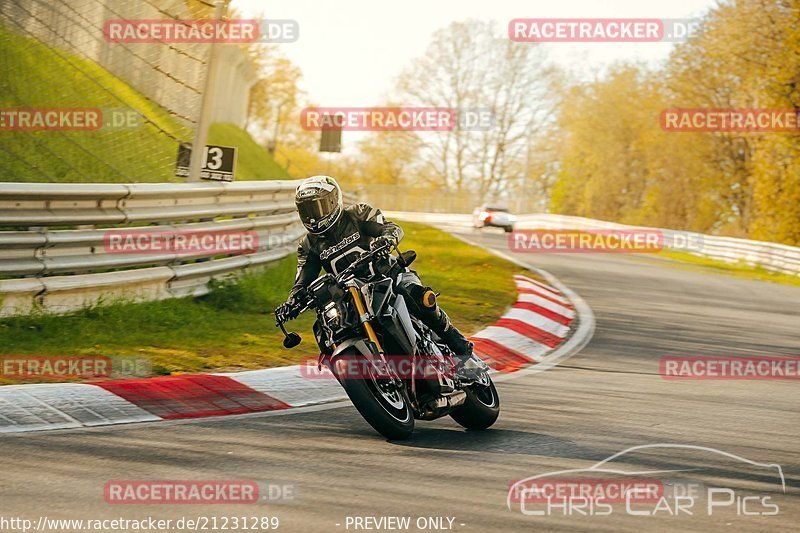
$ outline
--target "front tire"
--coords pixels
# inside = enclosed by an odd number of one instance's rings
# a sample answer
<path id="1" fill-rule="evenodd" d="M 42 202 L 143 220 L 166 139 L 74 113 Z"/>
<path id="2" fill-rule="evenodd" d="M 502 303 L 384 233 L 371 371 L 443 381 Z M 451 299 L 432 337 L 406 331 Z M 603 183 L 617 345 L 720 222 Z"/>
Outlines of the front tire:
<path id="1" fill-rule="evenodd" d="M 380 388 L 382 383 L 378 383 L 366 376 L 357 376 L 353 379 L 340 378 L 339 381 L 353 404 L 364 419 L 377 431 L 388 439 L 393 440 L 404 440 L 409 438 L 413 432 L 414 426 L 414 417 L 404 393 L 400 390 L 388 392 Z M 338 358 L 333 362 L 334 372 L 337 376 L 346 376 L 346 372 L 341 367 L 337 369 L 337 364 L 347 362 L 342 358 Z M 364 357 L 358 352 L 349 350 L 343 353 L 345 360 L 349 357 Z"/>
<path id="2" fill-rule="evenodd" d="M 490 376 L 486 374 L 486 384 L 476 383 L 464 389 L 467 398 L 464 403 L 450 415 L 456 422 L 465 428 L 473 430 L 485 430 L 494 424 L 499 416 L 500 408 L 499 396 Z"/>

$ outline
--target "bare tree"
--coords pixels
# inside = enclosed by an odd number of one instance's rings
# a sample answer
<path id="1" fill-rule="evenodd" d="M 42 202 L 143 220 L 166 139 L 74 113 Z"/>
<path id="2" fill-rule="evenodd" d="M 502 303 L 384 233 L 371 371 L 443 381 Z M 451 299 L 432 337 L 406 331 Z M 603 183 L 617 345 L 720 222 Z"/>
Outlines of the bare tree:
<path id="1" fill-rule="evenodd" d="M 492 117 L 492 125 L 487 128 L 471 128 L 460 121 L 458 128 L 445 132 L 430 132 L 421 135 L 425 142 L 420 152 L 421 164 L 429 168 L 440 184 L 460 190 L 471 190 L 484 199 L 507 194 L 521 183 L 519 172 L 525 172 L 529 148 L 533 137 L 548 123 L 553 107 L 549 89 L 549 73 L 541 47 L 535 44 L 512 42 L 499 34 L 494 23 L 470 20 L 452 24 L 436 34 L 424 57 L 417 58 L 401 75 L 397 84 L 398 99 L 409 105 L 454 108 L 461 118 L 482 113 Z"/>

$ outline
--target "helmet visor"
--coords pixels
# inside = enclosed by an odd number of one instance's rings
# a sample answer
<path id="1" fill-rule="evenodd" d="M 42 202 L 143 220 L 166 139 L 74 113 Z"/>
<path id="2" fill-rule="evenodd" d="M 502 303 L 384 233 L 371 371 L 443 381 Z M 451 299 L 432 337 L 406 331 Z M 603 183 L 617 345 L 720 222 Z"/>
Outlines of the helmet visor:
<path id="1" fill-rule="evenodd" d="M 309 224 L 316 225 L 327 217 L 336 212 L 339 204 L 338 199 L 336 194 L 330 193 L 321 198 L 317 198 L 297 201 L 297 208 L 301 221 L 305 224 Z"/>

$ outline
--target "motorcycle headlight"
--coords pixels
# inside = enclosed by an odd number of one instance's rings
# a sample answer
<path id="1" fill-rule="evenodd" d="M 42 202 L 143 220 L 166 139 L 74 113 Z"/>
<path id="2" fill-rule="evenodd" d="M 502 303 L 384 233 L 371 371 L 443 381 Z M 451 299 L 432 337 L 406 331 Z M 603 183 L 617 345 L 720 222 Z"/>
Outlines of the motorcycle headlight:
<path id="1" fill-rule="evenodd" d="M 340 314 L 335 304 L 331 303 L 324 309 L 324 314 L 327 320 L 330 324 L 338 326 L 340 321 Z"/>

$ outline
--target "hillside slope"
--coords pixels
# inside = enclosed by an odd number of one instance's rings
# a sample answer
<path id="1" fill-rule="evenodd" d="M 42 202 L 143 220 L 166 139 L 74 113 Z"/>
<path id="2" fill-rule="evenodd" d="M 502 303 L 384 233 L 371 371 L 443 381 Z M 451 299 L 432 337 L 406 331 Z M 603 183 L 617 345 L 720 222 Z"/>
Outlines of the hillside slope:
<path id="1" fill-rule="evenodd" d="M 0 27 L 0 110 L 27 108 L 89 108 L 102 110 L 104 126 L 94 131 L 16 131 L 9 129 L 8 117 L 0 121 L 0 181 L 34 182 L 113 182 L 117 183 L 183 181 L 173 175 L 179 141 L 192 141 L 192 131 L 184 122 L 94 62 L 62 50 L 49 47 L 34 39 L 16 33 L 8 28 Z M 236 179 L 288 179 L 288 173 L 244 131 L 232 124 L 216 124 L 209 131 L 209 143 L 239 147 Z M 136 123 L 124 128 L 107 127 L 111 116 L 121 117 L 131 111 Z"/>

